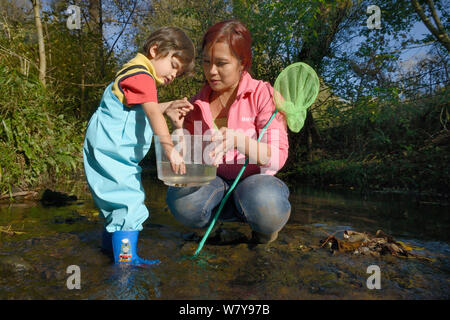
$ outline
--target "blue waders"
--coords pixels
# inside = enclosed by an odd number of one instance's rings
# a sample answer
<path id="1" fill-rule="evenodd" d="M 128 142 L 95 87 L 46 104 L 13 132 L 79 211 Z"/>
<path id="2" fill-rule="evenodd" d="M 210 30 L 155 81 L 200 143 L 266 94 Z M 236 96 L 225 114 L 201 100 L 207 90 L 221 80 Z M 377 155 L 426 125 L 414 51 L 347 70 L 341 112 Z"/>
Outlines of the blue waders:
<path id="1" fill-rule="evenodd" d="M 95 203 L 104 219 L 106 232 L 103 237 L 103 245 L 106 250 L 112 249 L 116 263 L 126 262 L 133 264 L 152 263 L 156 261 L 147 261 L 139 258 L 136 251 L 137 233 L 143 229 L 142 224 L 149 216 L 148 210 L 144 203 L 145 193 L 141 181 L 141 168 L 139 164 L 150 148 L 153 134 L 150 124 L 142 106 L 138 105 L 131 107 L 124 106 L 111 90 L 112 83 L 106 89 L 98 108 L 91 118 L 86 133 L 83 151 L 83 158 L 86 177 Z M 115 251 L 130 246 L 125 250 L 132 253 L 132 258 L 119 261 L 120 252 Z M 113 245 L 113 241 L 117 241 L 117 245 Z"/>

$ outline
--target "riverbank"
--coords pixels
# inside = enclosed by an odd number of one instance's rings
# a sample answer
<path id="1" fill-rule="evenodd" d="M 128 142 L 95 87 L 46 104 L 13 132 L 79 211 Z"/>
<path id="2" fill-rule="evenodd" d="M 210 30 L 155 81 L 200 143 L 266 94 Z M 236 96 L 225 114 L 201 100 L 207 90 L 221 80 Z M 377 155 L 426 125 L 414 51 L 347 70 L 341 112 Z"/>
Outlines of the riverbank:
<path id="1" fill-rule="evenodd" d="M 351 193 L 357 195 L 379 195 L 397 197 L 410 197 L 415 198 L 416 202 L 447 206 L 450 206 L 449 178 L 442 175 L 438 179 L 432 180 L 437 173 L 426 177 L 415 174 L 413 166 L 400 160 L 393 162 L 348 162 L 336 160 L 321 160 L 308 163 L 300 163 L 293 169 L 281 171 L 276 175 L 292 189 L 308 187 L 317 189 Z M 45 190 L 47 189 L 75 196 L 80 199 L 85 199 L 90 197 L 89 189 L 83 171 L 80 169 L 61 178 L 49 177 L 41 177 L 38 184 L 29 186 L 29 188 L 23 189 L 13 186 L 11 193 L 0 194 L 0 203 L 31 201 L 40 201 Z M 144 161 L 142 175 L 143 179 L 157 176 L 156 168 L 150 159 L 154 157 L 150 153 Z M 442 168 L 438 168 L 445 172 L 444 163 L 449 163 L 448 159 L 442 159 Z M 409 167 L 409 170 L 400 174 L 403 167 Z M 409 186 L 406 182 L 410 182 Z"/>
<path id="2" fill-rule="evenodd" d="M 323 188 L 347 190 L 363 194 L 379 193 L 386 194 L 401 194 L 415 196 L 421 201 L 441 202 L 446 204 L 450 204 L 450 169 L 448 165 L 450 161 L 450 152 L 447 146 L 429 146 L 431 147 L 390 154 L 382 157 L 376 155 L 366 156 L 363 160 L 354 159 L 354 160 L 325 157 L 310 162 L 299 161 L 278 173 L 279 177 L 291 186 L 306 185 Z"/>
<path id="3" fill-rule="evenodd" d="M 76 118 L 74 105 L 71 98 L 57 94 L 55 88 L 44 87 L 35 76 L 26 77 L 17 70 L 0 65 L 0 85 L 7 89 L 7 94 L 0 95 L 0 197 L 32 191 L 37 191 L 43 187 L 51 187 L 62 180 L 70 180 L 82 170 L 82 145 L 87 121 Z"/>

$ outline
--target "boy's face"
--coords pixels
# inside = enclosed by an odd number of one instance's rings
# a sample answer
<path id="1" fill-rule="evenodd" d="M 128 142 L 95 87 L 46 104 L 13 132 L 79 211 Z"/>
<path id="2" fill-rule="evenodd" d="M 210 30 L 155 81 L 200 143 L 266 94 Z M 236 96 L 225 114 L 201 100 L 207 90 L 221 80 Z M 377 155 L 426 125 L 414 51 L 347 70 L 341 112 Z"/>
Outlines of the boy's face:
<path id="1" fill-rule="evenodd" d="M 171 82 L 181 73 L 182 69 L 182 64 L 178 57 L 174 56 L 174 52 L 170 51 L 165 57 L 159 56 L 156 54 L 152 55 L 152 50 L 150 50 L 150 57 L 155 57 L 150 59 L 154 67 L 156 72 L 156 76 L 163 80 L 165 85 Z"/>

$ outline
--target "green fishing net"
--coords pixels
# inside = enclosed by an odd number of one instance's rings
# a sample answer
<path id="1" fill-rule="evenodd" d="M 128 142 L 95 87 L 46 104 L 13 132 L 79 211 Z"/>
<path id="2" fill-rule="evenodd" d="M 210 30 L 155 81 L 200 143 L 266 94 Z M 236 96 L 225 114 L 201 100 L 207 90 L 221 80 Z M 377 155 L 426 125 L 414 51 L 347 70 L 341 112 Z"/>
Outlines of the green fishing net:
<path id="1" fill-rule="evenodd" d="M 307 113 L 307 108 L 310 107 L 315 100 L 319 92 L 319 79 L 314 69 L 305 63 L 299 62 L 289 66 L 282 71 L 277 78 L 274 85 L 274 99 L 277 109 L 283 113 L 286 117 L 289 129 L 294 132 L 298 132 L 302 129 Z"/>

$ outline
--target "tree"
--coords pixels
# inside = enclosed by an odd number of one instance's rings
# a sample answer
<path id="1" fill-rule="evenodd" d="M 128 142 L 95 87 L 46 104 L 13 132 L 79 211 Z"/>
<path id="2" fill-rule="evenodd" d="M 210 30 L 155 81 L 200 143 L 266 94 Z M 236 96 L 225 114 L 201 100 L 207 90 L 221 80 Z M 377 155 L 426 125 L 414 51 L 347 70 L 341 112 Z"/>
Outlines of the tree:
<path id="1" fill-rule="evenodd" d="M 429 30 L 438 41 L 450 52 L 450 38 L 446 31 L 444 26 L 441 21 L 439 17 L 433 0 L 427 0 L 426 3 L 434 21 L 436 25 L 433 24 L 429 17 L 427 17 L 424 9 L 421 5 L 418 0 L 410 0 L 416 12 L 420 18 Z"/>
<path id="2" fill-rule="evenodd" d="M 141 11 L 142 15 L 133 21 L 137 26 L 134 37 L 135 51 L 140 48 L 150 33 L 163 26 L 169 25 L 179 27 L 184 30 L 192 40 L 196 49 L 196 61 L 194 75 L 191 77 L 180 79 L 175 79 L 173 85 L 161 87 L 158 91 L 159 100 L 163 101 L 170 100 L 184 96 L 189 97 L 197 93 L 204 83 L 204 78 L 201 66 L 201 44 L 203 36 L 207 29 L 212 25 L 222 20 L 231 18 L 230 2 L 222 0 L 212 0 L 205 2 L 194 0 L 161 0 L 152 2 L 145 13 Z"/>
<path id="3" fill-rule="evenodd" d="M 140 12 L 142 6 L 148 6 L 148 2 L 133 0 L 49 0 L 42 13 L 42 22 L 44 29 L 44 38 L 47 50 L 51 49 L 51 56 L 47 51 L 47 85 L 52 87 L 59 96 L 71 97 L 73 104 L 64 106 L 67 112 L 79 118 L 89 117 L 96 107 L 104 89 L 113 78 L 118 66 L 125 60 L 129 58 L 130 48 L 133 38 L 128 32 L 131 24 L 138 21 L 135 16 Z M 69 5 L 76 5 L 80 8 L 81 18 L 81 29 L 68 29 L 67 24 L 67 9 Z"/>
<path id="4" fill-rule="evenodd" d="M 310 65 L 320 74 L 323 64 L 324 58 L 332 54 L 331 49 L 337 35 L 351 16 L 352 1 L 348 0 L 320 1 L 290 1 L 286 0 L 274 1 L 236 0 L 233 3 L 235 16 L 247 24 L 252 34 L 254 53 L 254 64 L 253 69 L 255 77 L 267 80 L 273 83 L 281 70 L 289 64 L 301 61 Z M 312 150 L 313 138 L 318 139 L 320 138 L 312 113 L 308 110 L 304 128 L 299 136 L 290 135 L 290 143 L 294 154 L 302 142 L 306 139 L 307 151 L 307 158 L 312 160 Z"/>
<path id="5" fill-rule="evenodd" d="M 40 0 L 32 0 L 35 22 L 38 40 L 39 52 L 39 79 L 45 87 L 46 81 L 46 61 L 45 48 L 43 32 L 41 17 L 41 4 Z"/>
<path id="6" fill-rule="evenodd" d="M 298 55 L 298 61 L 304 61 L 317 70 L 320 70 L 324 58 L 332 53 L 331 46 L 334 41 L 337 34 L 342 26 L 343 21 L 349 16 L 350 9 L 353 1 L 345 0 L 326 3 L 321 3 L 316 9 L 316 19 L 312 20 L 310 26 L 314 28 L 311 37 L 306 32 L 304 42 L 301 50 Z M 305 122 L 304 134 L 306 138 L 307 150 L 307 157 L 308 161 L 312 161 L 313 142 L 313 136 L 320 140 L 320 135 L 315 122 L 311 109 L 309 108 Z"/>

